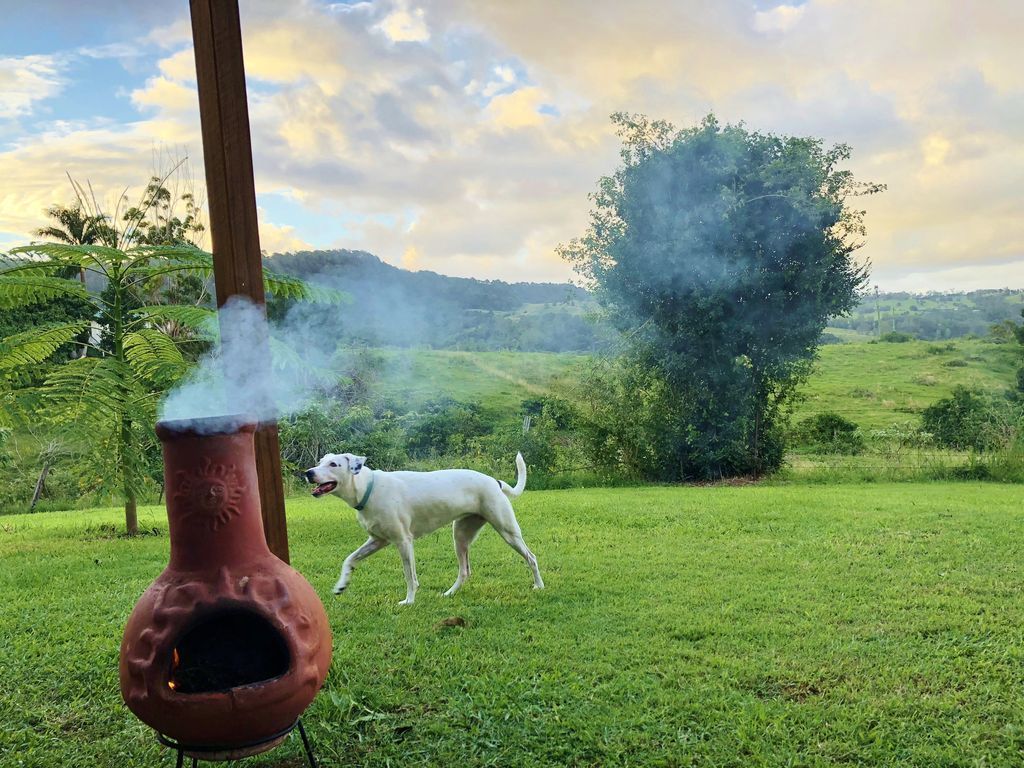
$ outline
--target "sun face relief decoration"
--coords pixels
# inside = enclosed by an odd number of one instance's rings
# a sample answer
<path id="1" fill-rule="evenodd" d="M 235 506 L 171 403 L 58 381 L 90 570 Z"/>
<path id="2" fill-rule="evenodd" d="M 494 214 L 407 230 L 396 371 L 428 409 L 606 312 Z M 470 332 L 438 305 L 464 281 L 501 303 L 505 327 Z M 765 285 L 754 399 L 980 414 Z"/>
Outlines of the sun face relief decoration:
<path id="1" fill-rule="evenodd" d="M 177 488 L 173 496 L 176 500 L 180 500 L 187 509 L 186 517 L 200 517 L 211 531 L 216 531 L 240 513 L 239 503 L 244 493 L 243 484 L 238 480 L 235 465 L 213 464 L 208 457 L 203 457 L 199 467 L 192 472 L 177 471 Z"/>

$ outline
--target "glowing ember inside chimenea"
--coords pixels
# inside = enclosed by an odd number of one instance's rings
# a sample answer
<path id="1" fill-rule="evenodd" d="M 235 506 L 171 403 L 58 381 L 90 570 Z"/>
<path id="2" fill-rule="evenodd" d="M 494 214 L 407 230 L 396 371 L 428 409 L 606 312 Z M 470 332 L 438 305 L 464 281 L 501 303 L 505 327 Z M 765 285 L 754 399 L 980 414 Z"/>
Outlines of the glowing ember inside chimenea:
<path id="1" fill-rule="evenodd" d="M 266 620 L 243 608 L 225 610 L 197 623 L 184 634 L 173 649 L 171 666 L 167 687 L 182 694 L 216 692 L 269 681 L 286 673 L 289 665 L 289 652 L 283 638 Z"/>

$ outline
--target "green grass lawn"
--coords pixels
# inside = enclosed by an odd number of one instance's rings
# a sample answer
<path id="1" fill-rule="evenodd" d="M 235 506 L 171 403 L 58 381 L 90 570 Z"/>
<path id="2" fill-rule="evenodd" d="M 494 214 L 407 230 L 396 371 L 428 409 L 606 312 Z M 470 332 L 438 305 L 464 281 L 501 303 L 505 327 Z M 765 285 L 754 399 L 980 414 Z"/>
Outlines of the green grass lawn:
<path id="1" fill-rule="evenodd" d="M 305 719 L 324 766 L 493 766 L 1020 765 L 1024 759 L 1024 571 L 1024 528 L 1018 487 L 965 484 L 673 488 L 529 492 L 516 504 L 526 539 L 537 554 L 549 589 L 533 593 L 527 568 L 491 530 L 473 549 L 474 577 L 453 600 L 439 596 L 456 575 L 448 533 L 437 532 L 416 547 L 421 589 L 415 607 L 398 608 L 404 587 L 397 555 L 390 549 L 363 563 L 343 598 L 328 595 L 343 556 L 364 540 L 351 512 L 335 499 L 295 499 L 289 505 L 292 560 L 324 597 L 334 632 L 334 661 L 327 683 Z M 153 766 L 174 764 L 120 702 L 116 672 L 120 633 L 136 598 L 167 561 L 164 511 L 146 507 L 142 524 L 160 532 L 132 542 L 110 534 L 121 513 L 109 510 L 4 517 L 0 522 L 0 755 L 1 766 Z M 292 742 L 245 765 L 300 766 L 298 743 Z M 440 628 L 437 623 L 451 615 L 465 618 L 466 627 Z"/>

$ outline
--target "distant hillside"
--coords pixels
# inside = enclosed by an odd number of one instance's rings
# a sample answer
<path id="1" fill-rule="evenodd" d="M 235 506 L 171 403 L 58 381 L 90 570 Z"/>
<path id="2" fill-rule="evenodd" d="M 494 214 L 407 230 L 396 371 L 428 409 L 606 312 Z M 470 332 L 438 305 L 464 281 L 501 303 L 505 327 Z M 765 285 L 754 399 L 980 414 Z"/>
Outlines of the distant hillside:
<path id="1" fill-rule="evenodd" d="M 876 336 L 879 330 L 882 334 L 893 331 L 905 333 L 924 340 L 943 340 L 971 335 L 986 336 L 991 326 L 1009 320 L 1020 321 L 1024 300 L 1024 291 L 1002 289 L 998 290 L 980 290 L 963 293 L 884 293 L 867 295 L 849 317 L 833 319 L 828 330 L 839 329 L 848 332 L 835 334 L 849 340 Z"/>
<path id="2" fill-rule="evenodd" d="M 597 306 L 586 291 L 567 283 L 516 283 L 444 276 L 430 271 L 411 272 L 388 264 L 371 254 L 362 251 L 336 250 L 303 252 L 275 255 L 265 261 L 273 269 L 346 292 L 353 299 L 349 305 L 329 310 L 297 308 L 293 311 L 321 313 L 312 325 L 322 328 L 325 339 L 376 346 L 422 346 L 469 350 L 509 350 L 563 352 L 593 351 L 601 346 L 608 332 L 590 318 Z"/>

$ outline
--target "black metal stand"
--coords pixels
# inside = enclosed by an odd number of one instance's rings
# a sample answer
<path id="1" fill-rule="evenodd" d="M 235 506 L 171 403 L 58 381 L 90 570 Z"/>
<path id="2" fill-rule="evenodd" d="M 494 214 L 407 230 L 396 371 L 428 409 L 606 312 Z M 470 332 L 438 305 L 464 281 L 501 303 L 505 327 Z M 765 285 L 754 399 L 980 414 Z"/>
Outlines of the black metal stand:
<path id="1" fill-rule="evenodd" d="M 161 734 L 157 732 L 157 738 L 160 743 L 176 751 L 176 768 L 183 768 L 186 752 L 192 756 L 192 768 L 197 768 L 200 759 L 202 754 L 214 755 L 214 754 L 252 749 L 279 739 L 287 735 L 297 728 L 301 737 L 307 760 L 310 768 L 318 768 L 318 764 L 315 758 L 310 742 L 300 717 L 295 722 L 285 729 L 264 739 L 254 742 L 226 745 L 191 745 L 183 744 Z"/>

